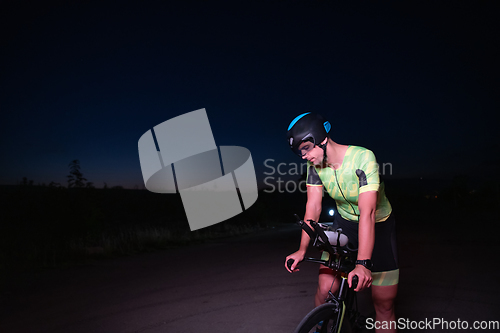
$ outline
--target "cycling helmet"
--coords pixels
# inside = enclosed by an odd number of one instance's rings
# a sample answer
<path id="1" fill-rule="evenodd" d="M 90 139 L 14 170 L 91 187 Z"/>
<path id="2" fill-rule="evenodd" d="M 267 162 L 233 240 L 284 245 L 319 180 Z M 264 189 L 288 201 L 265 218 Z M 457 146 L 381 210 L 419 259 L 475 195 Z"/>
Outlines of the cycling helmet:
<path id="1" fill-rule="evenodd" d="M 305 141 L 310 141 L 315 145 L 317 145 L 324 150 L 326 155 L 326 144 L 322 145 L 321 143 L 328 135 L 332 125 L 320 115 L 312 112 L 307 112 L 296 117 L 289 125 L 287 135 L 289 145 L 293 152 L 302 157 L 302 155 L 299 149 L 300 144 Z"/>

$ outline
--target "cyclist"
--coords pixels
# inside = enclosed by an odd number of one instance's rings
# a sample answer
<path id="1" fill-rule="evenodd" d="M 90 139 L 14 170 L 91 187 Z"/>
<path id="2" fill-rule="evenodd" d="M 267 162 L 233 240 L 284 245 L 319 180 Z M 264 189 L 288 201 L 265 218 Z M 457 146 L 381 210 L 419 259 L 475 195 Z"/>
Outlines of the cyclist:
<path id="1" fill-rule="evenodd" d="M 322 205 L 323 186 L 336 203 L 338 214 L 335 214 L 334 222 L 348 237 L 353 246 L 358 247 L 356 267 L 348 276 L 348 282 L 351 287 L 353 275 L 358 275 L 359 281 L 356 291 L 371 287 L 372 296 L 377 321 L 395 321 L 394 302 L 397 292 L 399 273 L 395 243 L 395 222 L 390 204 L 385 194 L 384 185 L 380 180 L 375 156 L 370 150 L 356 146 L 338 144 L 331 139 L 329 135 L 331 124 L 319 114 L 309 112 L 297 116 L 288 126 L 288 139 L 291 149 L 302 158 L 307 160 L 307 200 L 304 221 L 310 220 L 319 221 Z M 315 298 L 315 307 L 325 302 L 329 290 L 335 291 L 338 287 L 335 277 L 338 273 L 321 264 L 319 271 L 318 287 Z M 291 272 L 297 271 L 296 266 L 304 257 L 310 241 L 309 235 L 303 230 L 299 250 L 286 257 L 284 266 Z M 290 269 L 285 264 L 290 258 L 294 260 Z"/>

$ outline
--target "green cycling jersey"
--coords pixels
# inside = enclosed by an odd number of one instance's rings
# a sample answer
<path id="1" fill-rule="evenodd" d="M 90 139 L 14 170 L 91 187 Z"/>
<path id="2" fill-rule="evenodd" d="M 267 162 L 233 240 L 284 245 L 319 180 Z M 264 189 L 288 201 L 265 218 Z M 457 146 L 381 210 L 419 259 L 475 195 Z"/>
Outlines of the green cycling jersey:
<path id="1" fill-rule="evenodd" d="M 381 222 L 386 220 L 392 212 L 392 208 L 385 194 L 384 183 L 380 181 L 379 169 L 374 153 L 368 149 L 356 146 L 349 146 L 346 152 L 341 165 L 335 170 L 329 166 L 323 167 L 308 162 L 307 169 L 307 186 L 324 186 L 329 195 L 336 201 L 337 209 L 341 216 L 346 219 L 352 221 L 359 221 L 359 217 L 358 198 L 361 193 L 369 191 L 378 191 L 378 195 L 375 218 L 376 222 Z"/>

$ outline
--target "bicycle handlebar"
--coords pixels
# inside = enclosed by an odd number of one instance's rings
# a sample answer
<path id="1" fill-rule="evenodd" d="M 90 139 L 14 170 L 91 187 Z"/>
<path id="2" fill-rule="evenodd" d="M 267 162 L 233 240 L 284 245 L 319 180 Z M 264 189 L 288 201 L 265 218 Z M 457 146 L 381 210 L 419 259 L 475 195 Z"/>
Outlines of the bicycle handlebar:
<path id="1" fill-rule="evenodd" d="M 288 259 L 286 264 L 289 270 L 291 270 L 291 267 L 294 261 L 293 259 Z"/>
<path id="2" fill-rule="evenodd" d="M 302 229 L 308 234 L 311 239 L 314 239 L 315 237 L 314 231 L 302 220 L 295 214 L 295 216 L 297 220 L 297 222 Z"/>
<path id="3" fill-rule="evenodd" d="M 357 275 L 354 275 L 352 279 L 352 289 L 354 289 L 356 288 L 359 281 L 359 279 Z M 314 260 L 314 258 L 305 258 L 310 262 L 317 262 L 323 264 L 327 263 L 326 261 L 318 260 Z M 291 270 L 291 267 L 294 261 L 293 259 L 289 259 L 286 264 L 289 269 Z"/>
<path id="4" fill-rule="evenodd" d="M 297 220 L 297 224 L 308 234 L 311 240 L 315 240 L 319 239 L 326 246 L 328 251 L 336 252 L 334 248 L 327 246 L 330 245 L 336 247 L 344 248 L 351 252 L 355 252 L 358 250 L 349 247 L 348 241 L 348 237 L 344 234 L 340 228 L 335 231 L 328 230 L 328 228 L 320 223 L 317 222 L 310 219 L 308 221 L 315 230 L 313 231 L 307 223 L 302 220 L 295 214 Z M 321 246 L 316 242 L 316 247 Z"/>
<path id="5" fill-rule="evenodd" d="M 325 250 L 330 254 L 330 258 L 328 260 L 324 260 L 313 258 L 304 258 L 305 261 L 323 264 L 327 267 L 347 273 L 355 267 L 355 261 L 357 250 L 349 247 L 348 238 L 345 234 L 343 234 L 341 229 L 337 229 L 336 231 L 331 231 L 325 226 L 313 220 L 308 220 L 309 224 L 302 220 L 295 214 L 297 222 L 300 226 L 309 236 L 313 242 L 314 247 Z M 290 258 L 287 262 L 288 269 L 291 270 L 294 260 Z"/>

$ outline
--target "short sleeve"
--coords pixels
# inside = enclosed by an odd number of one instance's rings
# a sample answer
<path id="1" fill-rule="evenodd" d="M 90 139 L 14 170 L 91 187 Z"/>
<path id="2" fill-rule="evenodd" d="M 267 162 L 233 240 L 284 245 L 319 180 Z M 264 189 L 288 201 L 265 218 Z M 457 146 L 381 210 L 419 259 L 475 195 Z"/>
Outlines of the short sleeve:
<path id="1" fill-rule="evenodd" d="M 312 164 L 308 162 L 307 167 L 307 176 L 306 185 L 309 186 L 323 186 L 322 182 L 316 170 Z"/>
<path id="2" fill-rule="evenodd" d="M 366 150 L 360 154 L 360 158 L 358 166 L 356 170 L 356 174 L 358 178 L 359 182 L 359 193 L 370 191 L 378 191 L 380 186 L 379 168 L 375 156 L 371 150 Z"/>

